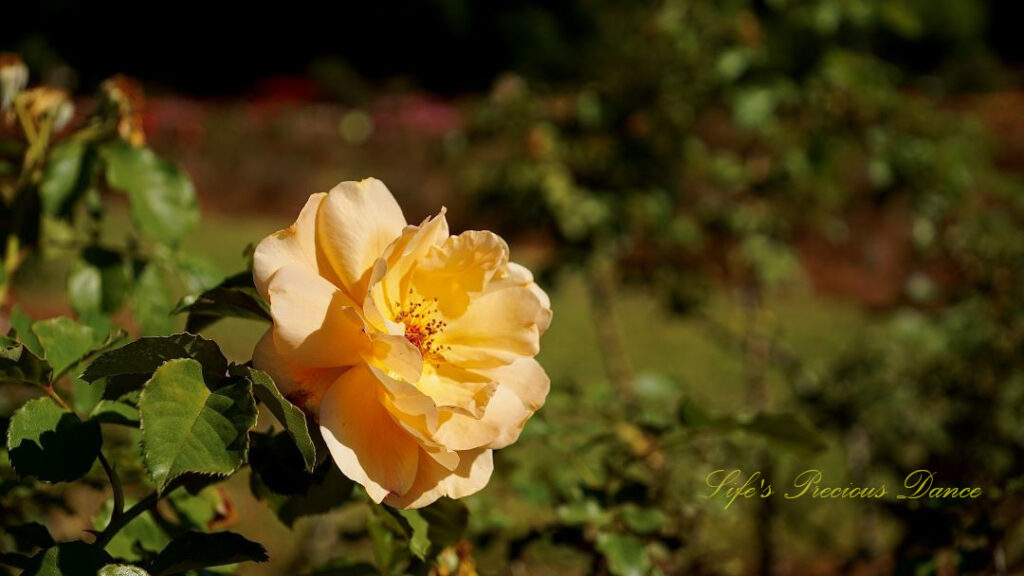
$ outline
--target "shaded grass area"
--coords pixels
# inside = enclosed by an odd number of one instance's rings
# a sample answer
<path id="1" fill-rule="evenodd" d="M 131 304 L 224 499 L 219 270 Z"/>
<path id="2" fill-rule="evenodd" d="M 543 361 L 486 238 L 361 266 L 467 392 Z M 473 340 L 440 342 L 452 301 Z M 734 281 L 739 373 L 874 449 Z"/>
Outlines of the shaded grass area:
<path id="1" fill-rule="evenodd" d="M 630 360 L 640 379 L 655 375 L 667 376 L 679 388 L 678 395 L 686 395 L 711 410 L 726 412 L 746 411 L 743 352 L 739 342 L 715 337 L 702 318 L 673 316 L 648 294 L 634 288 L 622 290 L 615 307 Z M 569 272 L 548 288 L 556 316 L 542 343 L 540 359 L 553 380 L 552 401 L 565 404 L 578 387 L 611 389 L 603 370 L 599 346 L 583 277 Z M 267 545 L 271 556 L 270 564 L 244 566 L 242 573 L 264 575 L 290 573 L 313 547 L 315 556 L 366 556 L 369 551 L 339 541 L 337 535 L 347 525 L 359 526 L 358 512 L 348 508 L 326 518 L 301 520 L 291 532 L 249 494 L 247 471 L 228 481 L 227 488 L 239 512 L 239 525 L 232 528 Z M 799 285 L 768 300 L 762 320 L 768 327 L 768 333 L 794 351 L 812 371 L 825 365 L 851 341 L 868 333 L 873 320 L 851 304 L 816 297 Z M 290 223 L 288 218 L 208 214 L 185 243 L 184 250 L 208 256 L 229 274 L 244 268 L 243 250 L 249 244 Z M 68 313 L 63 284 L 70 262 L 69 255 L 58 253 L 28 264 L 16 287 L 16 301 L 37 317 Z M 267 327 L 264 323 L 230 319 L 206 330 L 205 335 L 216 340 L 230 360 L 248 361 L 253 346 Z M 711 509 L 708 541 L 724 551 L 749 537 L 751 528 L 745 511 Z M 835 534 L 852 529 L 846 504 L 829 509 L 815 508 L 786 518 L 797 518 L 804 526 L 790 526 L 784 533 L 805 533 L 808 524 Z M 705 316 L 735 334 L 740 334 L 747 318 L 725 287 L 706 304 Z M 538 549 L 532 557 L 544 571 L 557 568 L 560 573 L 572 573 L 573 558 L 565 557 L 566 551 Z M 124 209 L 112 211 L 102 236 L 107 243 L 123 243 L 129 221 Z M 515 505 L 515 491 L 503 485 L 509 499 L 509 525 L 528 526 L 536 509 Z M 777 371 L 769 370 L 767 383 L 772 404 L 783 405 L 788 395 L 788 385 Z M 813 464 L 835 471 L 838 481 L 844 473 L 842 450 L 835 447 L 814 459 Z M 504 449 L 498 465 L 522 459 L 529 442 Z M 790 554 L 813 554 L 814 544 L 782 537 Z M 808 460 L 783 454 L 778 467 L 786 472 L 807 467 Z M 502 573 L 500 556 L 484 555 L 483 573 Z M 680 491 L 702 493 L 704 486 L 679 486 Z M 560 389 L 560 382 L 576 384 Z"/>

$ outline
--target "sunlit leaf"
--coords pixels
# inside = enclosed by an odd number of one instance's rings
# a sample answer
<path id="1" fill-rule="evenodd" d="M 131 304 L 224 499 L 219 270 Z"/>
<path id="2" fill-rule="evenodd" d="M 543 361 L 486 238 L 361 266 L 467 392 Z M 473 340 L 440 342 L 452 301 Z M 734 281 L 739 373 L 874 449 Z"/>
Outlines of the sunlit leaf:
<path id="1" fill-rule="evenodd" d="M 59 317 L 37 322 L 32 326 L 32 330 L 45 354 L 44 358 L 51 366 L 56 374 L 60 375 L 88 354 L 96 345 L 96 336 L 94 331 L 91 327 L 82 325 L 66 317 Z"/>
<path id="2" fill-rule="evenodd" d="M 165 489 L 170 481 L 186 473 L 223 476 L 233 473 L 243 463 L 248 441 L 247 431 L 256 423 L 256 409 L 249 382 L 242 379 L 233 379 L 224 383 L 205 381 L 202 364 L 192 359 L 182 358 L 168 361 L 156 370 L 142 392 L 139 402 L 144 464 L 159 490 Z"/>

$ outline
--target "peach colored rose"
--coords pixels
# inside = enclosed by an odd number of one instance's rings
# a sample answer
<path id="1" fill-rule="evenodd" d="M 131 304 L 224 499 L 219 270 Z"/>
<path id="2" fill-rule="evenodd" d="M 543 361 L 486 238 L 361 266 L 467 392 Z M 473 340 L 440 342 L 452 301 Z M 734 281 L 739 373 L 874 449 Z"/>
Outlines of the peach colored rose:
<path id="1" fill-rule="evenodd" d="M 254 364 L 272 375 L 286 395 L 316 417 L 332 457 L 343 473 L 364 486 L 372 500 L 399 507 L 420 508 L 445 495 L 456 499 L 473 493 L 485 486 L 493 470 L 492 451 L 515 442 L 529 417 L 543 404 L 549 389 L 549 379 L 534 357 L 539 352 L 539 339 L 551 321 L 550 302 L 527 269 L 509 261 L 507 244 L 495 234 L 478 230 L 450 236 L 444 211 L 416 226 L 408 224 L 390 191 L 377 179 L 341 183 L 328 193 L 311 195 L 294 225 L 261 241 L 254 254 L 254 277 L 257 288 L 270 304 L 274 325 L 255 347 Z"/>

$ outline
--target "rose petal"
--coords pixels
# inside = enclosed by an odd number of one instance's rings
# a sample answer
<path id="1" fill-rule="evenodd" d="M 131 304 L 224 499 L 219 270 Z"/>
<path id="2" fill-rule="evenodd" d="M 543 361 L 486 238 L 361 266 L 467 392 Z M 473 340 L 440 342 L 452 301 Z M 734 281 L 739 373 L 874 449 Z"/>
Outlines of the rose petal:
<path id="1" fill-rule="evenodd" d="M 419 458 L 420 466 L 414 483 L 406 493 L 393 493 L 384 500 L 385 504 L 400 508 L 420 508 L 428 505 L 445 496 L 456 499 L 468 496 L 481 490 L 488 482 L 493 471 L 493 454 L 491 450 L 483 449 L 461 452 L 459 466 L 454 470 L 449 470 L 429 458 Z"/>
<path id="2" fill-rule="evenodd" d="M 418 348 L 408 341 L 404 336 L 387 334 L 375 334 L 372 339 L 372 346 L 371 359 L 376 366 L 393 373 L 407 382 L 415 384 L 420 378 L 423 367 L 422 357 Z"/>
<path id="3" fill-rule="evenodd" d="M 480 447 L 501 448 L 514 443 L 518 438 L 528 419 L 543 405 L 550 387 L 550 380 L 538 362 L 531 358 L 521 358 L 514 363 L 481 372 L 497 385 L 482 415 L 478 418 L 464 413 L 441 411 L 439 425 L 432 438 L 438 443 L 454 450 L 466 450 Z"/>
<path id="4" fill-rule="evenodd" d="M 303 266 L 334 283 L 338 280 L 323 252 L 318 249 L 316 242 L 316 224 L 317 214 L 323 201 L 327 196 L 326 192 L 311 195 L 302 209 L 296 221 L 290 226 L 267 237 L 258 244 L 253 254 L 253 275 L 256 288 L 265 299 L 269 298 L 267 288 L 271 278 L 282 266 L 295 265 Z"/>
<path id="5" fill-rule="evenodd" d="M 257 343 L 253 352 L 253 364 L 255 368 L 265 371 L 274 381 L 281 393 L 291 402 L 314 414 L 319 410 L 322 397 L 328 388 L 337 378 L 343 369 L 335 368 L 314 368 L 299 366 L 289 362 L 279 354 L 274 343 L 273 328 L 269 328 Z"/>
<path id="6" fill-rule="evenodd" d="M 494 291 L 489 291 L 472 300 L 464 315 L 449 322 L 439 338 L 440 344 L 447 347 L 443 355 L 450 362 L 468 368 L 492 367 L 509 363 L 521 356 L 534 357 L 539 351 L 540 328 L 537 321 L 544 318 L 544 302 L 530 286 L 513 286 Z"/>
<path id="7" fill-rule="evenodd" d="M 442 245 L 431 250 L 418 263 L 413 279 L 415 290 L 427 300 L 436 300 L 440 311 L 448 318 L 459 317 L 464 313 L 471 300 L 471 294 L 482 292 L 493 275 L 505 266 L 508 260 L 508 245 L 498 236 L 488 231 L 466 231 L 459 235 L 447 238 Z"/>
<path id="8" fill-rule="evenodd" d="M 332 458 L 345 475 L 363 486 L 372 500 L 379 503 L 390 495 L 406 495 L 415 482 L 420 459 L 420 448 L 416 441 L 396 423 L 380 402 L 378 380 L 364 367 L 356 367 L 344 373 L 329 389 L 323 398 L 319 415 L 320 428 Z M 429 462 L 433 463 L 433 459 L 425 458 Z"/>
<path id="9" fill-rule="evenodd" d="M 281 268 L 270 280 L 268 290 L 277 351 L 292 363 L 310 367 L 336 367 L 353 365 L 361 361 L 363 355 L 370 349 L 363 322 L 355 305 L 347 295 L 331 283 L 306 268 L 288 265 Z"/>
<path id="10" fill-rule="evenodd" d="M 391 193 L 379 180 L 370 178 L 357 182 L 343 182 L 330 191 L 319 212 L 317 220 L 317 239 L 342 284 L 355 301 L 362 302 L 365 295 L 370 273 L 375 261 L 383 255 L 389 244 L 401 235 L 406 222 L 401 210 Z"/>

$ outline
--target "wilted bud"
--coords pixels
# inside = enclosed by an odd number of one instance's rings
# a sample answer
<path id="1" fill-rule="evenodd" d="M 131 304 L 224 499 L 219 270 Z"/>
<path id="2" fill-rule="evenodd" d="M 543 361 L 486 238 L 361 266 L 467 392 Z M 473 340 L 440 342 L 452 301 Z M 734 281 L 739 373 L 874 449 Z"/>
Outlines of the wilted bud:
<path id="1" fill-rule="evenodd" d="M 0 111 L 5 111 L 10 107 L 14 100 L 15 95 L 22 91 L 26 86 L 28 79 L 28 69 L 18 55 L 13 53 L 0 53 Z"/>
<path id="2" fill-rule="evenodd" d="M 117 131 L 120 137 L 134 146 L 143 146 L 145 142 L 145 134 L 142 119 L 142 112 L 144 101 L 143 91 L 136 81 L 124 75 L 115 75 L 101 84 L 101 92 L 106 104 L 113 107 L 117 114 Z"/>
<path id="3" fill-rule="evenodd" d="M 30 89 L 17 95 L 18 99 L 22 101 L 28 114 L 37 125 L 46 120 L 50 120 L 54 131 L 59 131 L 71 120 L 74 114 L 74 106 L 66 92 L 59 89 L 45 86 Z"/>

